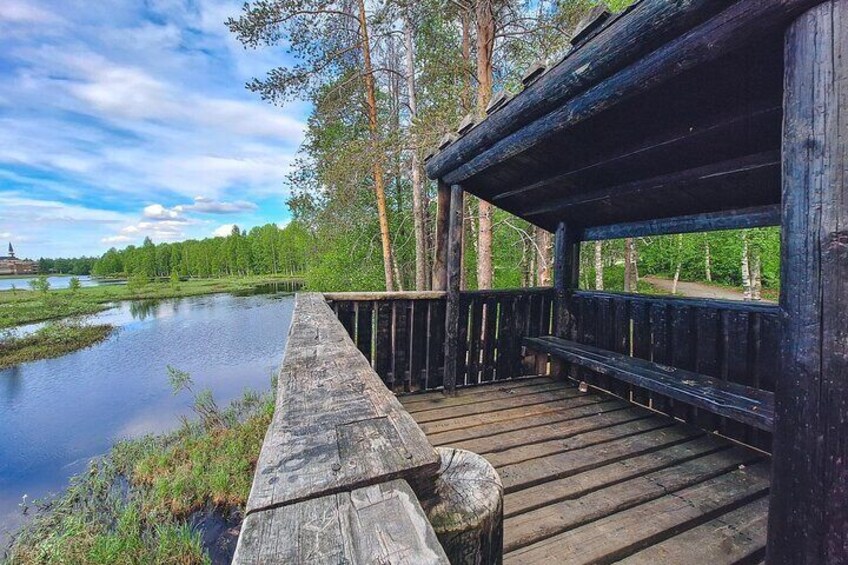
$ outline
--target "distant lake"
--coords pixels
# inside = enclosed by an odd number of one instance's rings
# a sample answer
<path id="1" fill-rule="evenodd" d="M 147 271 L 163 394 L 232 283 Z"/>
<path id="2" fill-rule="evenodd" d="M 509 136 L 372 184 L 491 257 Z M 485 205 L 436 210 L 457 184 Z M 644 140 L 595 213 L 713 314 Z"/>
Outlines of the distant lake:
<path id="1" fill-rule="evenodd" d="M 0 276 L 0 291 L 14 288 L 24 290 L 30 290 L 30 281 L 38 277 L 18 277 Z M 105 285 L 124 284 L 124 281 L 96 279 L 89 276 L 78 276 L 82 286 L 98 286 Z M 51 276 L 47 277 L 50 284 L 50 289 L 59 289 L 68 288 L 72 276 Z"/>
<path id="2" fill-rule="evenodd" d="M 0 371 L 0 542 L 5 546 L 8 530 L 14 530 L 22 521 L 18 506 L 24 493 L 32 500 L 63 489 L 71 476 L 84 470 L 92 457 L 106 453 L 116 440 L 164 432 L 178 427 L 180 415 L 191 415 L 189 395 L 172 395 L 165 367 L 169 364 L 192 375 L 198 389 L 210 388 L 220 407 L 241 396 L 244 390 L 266 391 L 281 361 L 294 303 L 292 295 L 243 296 L 213 295 L 153 302 L 149 301 L 123 302 L 119 306 L 92 317 L 93 322 L 103 321 L 120 327 L 113 336 L 99 345 L 55 359 L 35 362 Z"/>

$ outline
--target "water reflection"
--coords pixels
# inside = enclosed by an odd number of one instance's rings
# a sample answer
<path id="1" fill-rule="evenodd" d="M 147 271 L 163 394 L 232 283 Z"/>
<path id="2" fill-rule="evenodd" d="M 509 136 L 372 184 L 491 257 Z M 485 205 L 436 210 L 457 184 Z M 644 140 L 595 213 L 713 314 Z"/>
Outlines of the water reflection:
<path id="1" fill-rule="evenodd" d="M 245 389 L 266 390 L 282 356 L 293 304 L 291 297 L 277 299 L 267 296 L 234 297 L 226 294 L 173 300 L 123 303 L 90 319 L 96 323 L 111 323 L 120 330 L 100 345 L 55 359 L 25 364 L 12 369 L 0 370 L 0 524 L 0 545 L 4 542 L 3 531 L 16 527 L 21 518 L 17 504 L 25 493 L 32 499 L 63 489 L 71 475 L 84 469 L 89 458 L 104 453 L 118 439 L 165 431 L 179 425 L 179 416 L 191 413 L 189 396 L 172 396 L 165 371 L 168 364 L 190 373 L 199 389 L 210 388 L 221 406 L 242 395 Z"/>

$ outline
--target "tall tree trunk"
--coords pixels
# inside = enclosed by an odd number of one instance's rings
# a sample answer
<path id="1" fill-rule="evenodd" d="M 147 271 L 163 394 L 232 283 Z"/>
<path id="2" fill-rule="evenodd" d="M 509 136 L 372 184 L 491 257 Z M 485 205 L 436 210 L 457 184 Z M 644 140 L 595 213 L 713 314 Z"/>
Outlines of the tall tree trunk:
<path id="1" fill-rule="evenodd" d="M 633 238 L 625 238 L 625 252 L 624 261 L 625 265 L 624 286 L 624 292 L 632 292 L 634 286 L 633 281 L 633 272 L 634 268 L 633 261 Z"/>
<path id="2" fill-rule="evenodd" d="M 551 272 L 551 250 L 552 240 L 550 232 L 537 227 L 535 228 L 537 255 L 537 284 L 540 286 L 550 286 L 552 281 Z"/>
<path id="3" fill-rule="evenodd" d="M 381 236 L 386 290 L 391 292 L 394 288 L 393 265 L 392 250 L 387 211 L 382 162 L 380 157 L 378 121 L 375 88 L 364 0 L 358 0 L 359 20 L 364 62 L 364 73 L 365 93 L 371 139 L 372 157 L 374 161 L 373 168 L 374 181 Z"/>
<path id="4" fill-rule="evenodd" d="M 410 120 L 410 136 L 411 154 L 410 161 L 413 203 L 413 215 L 415 235 L 415 278 L 416 290 L 422 291 L 427 290 L 429 277 L 427 266 L 427 247 L 425 205 L 426 196 L 419 157 L 419 149 L 415 129 L 415 122 L 417 115 L 417 99 L 415 83 L 415 62 L 414 25 L 410 12 L 411 8 L 407 7 L 404 19 L 404 36 L 406 52 L 406 82 Z"/>
<path id="5" fill-rule="evenodd" d="M 761 257 L 758 250 L 754 249 L 752 254 L 751 263 L 751 289 L 752 287 L 751 295 L 753 301 L 761 301 L 761 292 L 762 288 L 761 275 Z"/>
<path id="6" fill-rule="evenodd" d="M 476 73 L 478 81 L 477 92 L 477 113 L 479 118 L 485 118 L 485 110 L 491 97 L 493 84 L 493 54 L 495 35 L 495 28 L 494 9 L 491 0 L 476 0 L 477 55 L 477 68 Z M 492 244 L 493 240 L 492 205 L 480 199 L 478 208 L 479 214 L 478 271 L 478 288 L 483 289 L 493 288 L 493 280 Z"/>
<path id="7" fill-rule="evenodd" d="M 705 233 L 705 277 L 708 282 L 712 282 L 711 263 L 711 254 L 710 243 L 707 235 Z"/>
<path id="8" fill-rule="evenodd" d="M 594 246 L 594 256 L 595 278 L 595 290 L 604 290 L 604 276 L 603 251 L 603 241 L 595 241 Z"/>
<path id="9" fill-rule="evenodd" d="M 682 234 L 677 234 L 677 242 L 676 265 L 672 288 L 672 295 L 676 295 L 681 270 L 682 266 L 682 254 L 683 238 Z"/>
<path id="10" fill-rule="evenodd" d="M 744 300 L 752 300 L 751 272 L 750 267 L 749 246 L 746 232 L 742 232 L 742 241 L 743 245 L 742 250 L 741 264 L 742 274 L 742 280 L 744 292 Z"/>
<path id="11" fill-rule="evenodd" d="M 473 67 L 471 59 L 471 15 L 472 6 L 463 2 L 460 15 L 462 33 L 461 42 L 461 50 L 463 63 L 462 68 L 462 105 L 465 114 L 471 113 L 473 105 L 473 93 L 471 77 L 471 71 Z M 464 200 L 465 211 L 463 215 L 462 242 L 461 247 L 462 263 L 460 286 L 461 290 L 468 290 L 468 283 L 467 246 L 473 241 L 476 250 L 476 231 L 473 220 L 473 212 L 475 197 L 468 195 Z"/>

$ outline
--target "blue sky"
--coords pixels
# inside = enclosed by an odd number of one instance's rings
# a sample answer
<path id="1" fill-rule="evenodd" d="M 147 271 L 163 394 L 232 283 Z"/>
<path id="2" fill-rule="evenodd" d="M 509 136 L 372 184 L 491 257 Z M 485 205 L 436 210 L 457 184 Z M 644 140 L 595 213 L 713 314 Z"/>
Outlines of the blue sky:
<path id="1" fill-rule="evenodd" d="M 240 12 L 241 0 L 1 0 L 0 5 L 0 244 L 10 239 L 22 257 L 98 255 L 110 247 L 139 243 L 148 235 L 156 242 L 207 236 L 229 230 L 234 223 L 242 227 L 287 221 L 285 176 L 302 140 L 308 106 L 303 102 L 275 108 L 243 88 L 246 81 L 288 61 L 282 49 L 244 50 L 222 23 Z"/>

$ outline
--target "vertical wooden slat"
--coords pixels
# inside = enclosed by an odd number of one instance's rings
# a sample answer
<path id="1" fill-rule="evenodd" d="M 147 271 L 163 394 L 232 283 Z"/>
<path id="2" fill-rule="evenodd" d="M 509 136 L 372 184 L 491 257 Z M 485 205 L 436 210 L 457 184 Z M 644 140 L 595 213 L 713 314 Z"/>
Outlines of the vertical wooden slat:
<path id="1" fill-rule="evenodd" d="M 656 363 L 670 365 L 669 347 L 670 349 L 667 309 L 667 305 L 660 302 L 656 302 L 651 305 L 650 312 L 650 320 L 652 341 L 651 346 L 651 359 Z M 651 407 L 661 412 L 670 413 L 670 404 L 666 398 L 660 395 L 650 392 Z"/>
<path id="2" fill-rule="evenodd" d="M 357 347 L 369 361 L 373 365 L 373 313 L 374 303 L 367 301 L 359 301 L 356 305 L 356 339 Z"/>
<path id="3" fill-rule="evenodd" d="M 694 335 L 692 329 L 691 309 L 684 306 L 676 306 L 671 309 L 671 366 L 688 370 L 694 370 L 695 364 L 695 350 Z M 677 417 L 687 421 L 692 421 L 694 417 L 693 410 L 690 406 L 680 402 L 673 402 L 673 413 Z"/>
<path id="4" fill-rule="evenodd" d="M 394 389 L 394 377 L 392 373 L 392 303 L 385 301 L 377 301 L 377 308 L 376 335 L 374 354 L 374 369 L 392 391 Z"/>
<path id="5" fill-rule="evenodd" d="M 695 341 L 695 371 L 714 377 L 721 378 L 721 349 L 722 343 L 719 332 L 720 317 L 717 309 L 703 307 L 693 309 L 695 325 L 694 337 Z M 695 424 L 706 430 L 716 430 L 719 425 L 718 417 L 704 410 L 697 410 Z"/>
<path id="6" fill-rule="evenodd" d="M 395 386 L 402 387 L 404 391 L 411 391 L 411 373 L 409 369 L 409 348 L 410 338 L 409 301 L 405 300 L 395 300 L 393 303 L 393 342 L 392 371 L 395 381 Z"/>
<path id="7" fill-rule="evenodd" d="M 513 301 L 512 297 L 506 296 L 498 296 L 499 308 L 499 312 L 497 328 L 496 353 L 496 369 L 495 380 L 502 380 L 510 378 L 511 374 L 511 360 L 510 356 L 514 329 L 512 317 L 513 311 Z"/>
<path id="8" fill-rule="evenodd" d="M 435 389 L 443 386 L 444 366 L 444 344 L 445 312 L 446 304 L 445 299 L 440 299 L 429 302 L 428 343 L 428 389 Z"/>
<path id="9" fill-rule="evenodd" d="M 626 355 L 630 355 L 630 332 L 631 328 L 630 307 L 630 301 L 625 299 L 618 298 L 612 301 L 612 350 L 618 353 Z M 625 383 L 614 381 L 612 391 L 619 396 L 629 400 L 631 387 Z"/>
<path id="10" fill-rule="evenodd" d="M 456 369 L 456 379 L 458 387 L 467 385 L 469 327 L 470 319 L 470 297 L 467 295 L 460 295 L 459 306 Z"/>
<path id="11" fill-rule="evenodd" d="M 352 339 L 355 337 L 355 315 L 354 304 L 349 301 L 337 301 L 334 308 L 338 318 Z"/>
<path id="12" fill-rule="evenodd" d="M 411 380 L 414 388 L 421 389 L 426 389 L 427 376 L 426 369 L 426 363 L 428 347 L 428 335 L 427 326 L 428 320 L 429 300 L 414 300 L 412 303 L 412 314 L 410 348 L 410 368 Z"/>
<path id="13" fill-rule="evenodd" d="M 486 297 L 484 304 L 483 364 L 482 376 L 481 377 L 483 381 L 493 381 L 495 374 L 495 355 L 497 336 L 498 303 L 494 297 Z"/>
<path id="14" fill-rule="evenodd" d="M 483 310 L 483 300 L 481 296 L 476 295 L 472 297 L 470 305 L 470 329 L 468 355 L 469 359 L 467 375 L 467 383 L 471 385 L 480 383 L 481 353 L 481 335 L 483 328 L 482 324 Z"/>
<path id="15" fill-rule="evenodd" d="M 464 206 L 464 193 L 462 187 L 454 184 L 451 188 L 450 209 L 448 235 L 447 273 L 447 289 L 445 323 L 445 358 L 444 389 L 447 394 L 454 394 L 457 384 L 457 366 L 460 346 L 459 339 L 460 313 L 460 282 L 462 267 L 462 254 L 461 250 Z"/>
<path id="16" fill-rule="evenodd" d="M 642 359 L 650 360 L 652 347 L 651 338 L 651 330 L 648 304 L 642 300 L 633 300 L 631 307 L 631 317 L 632 321 L 631 338 L 631 352 L 632 356 Z M 632 387 L 632 401 L 645 405 L 650 405 L 650 397 L 647 391 L 638 387 Z"/>

